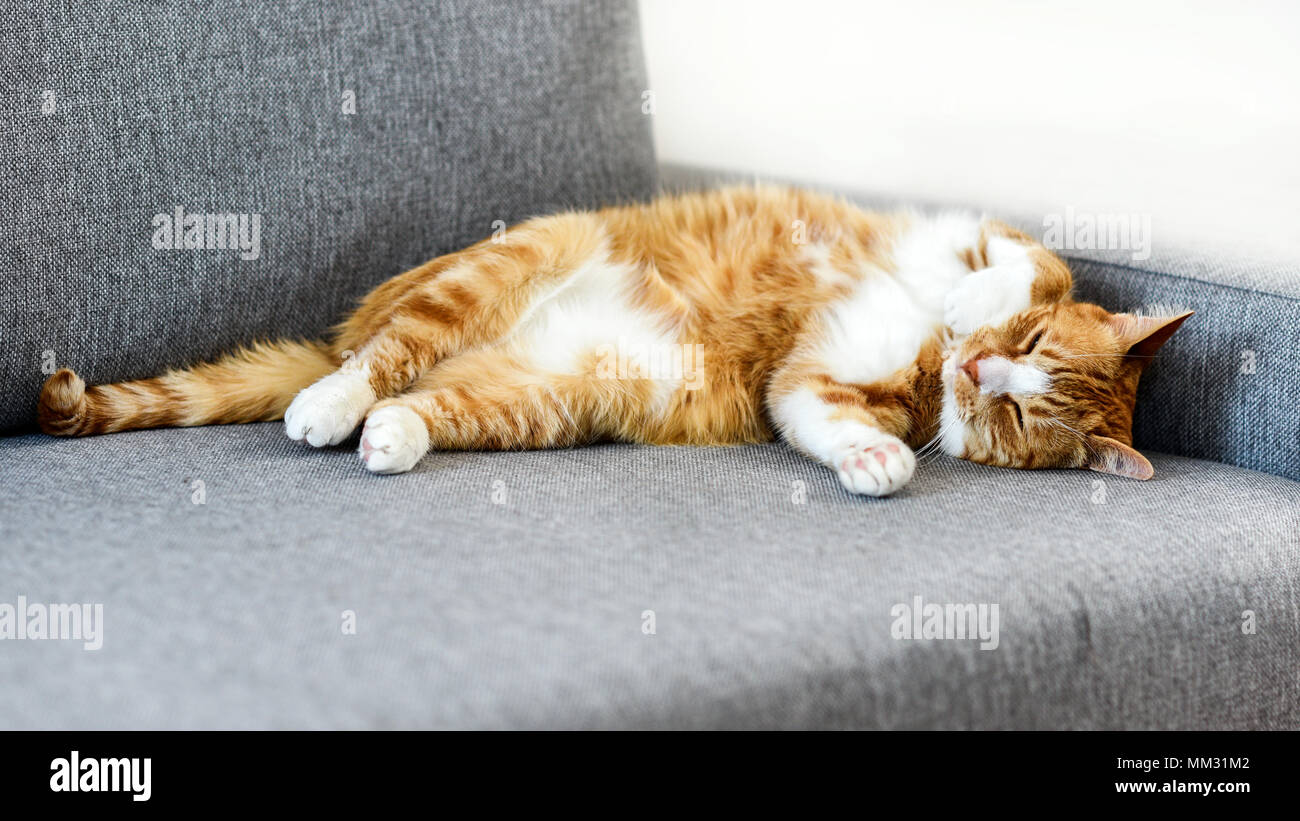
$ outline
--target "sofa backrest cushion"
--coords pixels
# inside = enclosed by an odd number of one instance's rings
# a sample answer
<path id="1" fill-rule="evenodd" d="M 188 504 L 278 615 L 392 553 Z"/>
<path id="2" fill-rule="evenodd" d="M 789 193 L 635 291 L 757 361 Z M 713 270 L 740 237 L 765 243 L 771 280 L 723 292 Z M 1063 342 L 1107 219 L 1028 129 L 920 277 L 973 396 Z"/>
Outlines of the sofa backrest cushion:
<path id="1" fill-rule="evenodd" d="M 374 285 L 421 262 L 490 235 L 496 225 L 567 207 L 590 207 L 648 197 L 657 185 L 649 119 L 642 111 L 645 83 L 635 0 L 518 2 L 508 0 L 408 0 L 383 3 L 229 0 L 206 4 L 114 2 L 34 5 L 0 42 L 5 81 L 0 91 L 0 336 L 4 391 L 0 393 L 0 433 L 32 427 L 40 385 L 55 367 L 74 367 L 90 384 L 142 377 L 213 357 L 241 342 L 276 337 L 319 336 Z M 198 247 L 175 247 L 178 208 L 182 229 L 191 214 L 204 220 Z"/>

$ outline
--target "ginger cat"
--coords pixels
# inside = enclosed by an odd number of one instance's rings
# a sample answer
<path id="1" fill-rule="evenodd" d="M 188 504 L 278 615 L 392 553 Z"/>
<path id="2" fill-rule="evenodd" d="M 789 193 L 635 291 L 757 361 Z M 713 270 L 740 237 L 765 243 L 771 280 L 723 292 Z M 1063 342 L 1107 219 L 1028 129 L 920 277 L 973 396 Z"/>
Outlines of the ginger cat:
<path id="1" fill-rule="evenodd" d="M 377 286 L 326 341 L 291 341 L 255 345 L 210 363 L 144 380 L 87 388 L 71 370 L 50 377 L 39 400 L 39 425 L 50 435 L 86 435 L 157 426 L 186 426 L 284 419 L 288 436 L 317 447 L 345 442 L 364 420 L 358 453 L 366 469 L 376 473 L 408 472 L 431 448 L 488 450 L 571 446 L 599 440 L 662 444 L 716 445 L 768 441 L 775 435 L 831 469 L 850 492 L 885 497 L 909 482 L 916 464 L 914 449 L 929 443 L 954 456 L 988 464 L 1026 468 L 1083 467 L 1144 480 L 1153 473 L 1149 462 L 1130 446 L 1136 386 L 1144 366 L 1191 312 L 1154 316 L 1119 314 L 1072 300 L 1069 268 L 1046 248 L 1003 223 L 965 215 L 871 214 L 831 197 L 761 186 L 663 198 L 648 204 L 535 218 L 459 252 L 440 257 Z"/>

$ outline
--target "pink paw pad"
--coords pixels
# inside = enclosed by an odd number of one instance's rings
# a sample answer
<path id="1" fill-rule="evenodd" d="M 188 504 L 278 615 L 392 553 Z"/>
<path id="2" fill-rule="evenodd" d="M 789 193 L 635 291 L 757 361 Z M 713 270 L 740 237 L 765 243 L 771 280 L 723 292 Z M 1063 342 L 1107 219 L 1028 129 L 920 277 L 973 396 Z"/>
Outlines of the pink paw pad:
<path id="1" fill-rule="evenodd" d="M 387 447 L 379 448 L 374 448 L 364 436 L 363 436 L 360 443 L 361 455 L 363 462 L 367 461 L 372 454 L 376 452 L 387 452 Z"/>

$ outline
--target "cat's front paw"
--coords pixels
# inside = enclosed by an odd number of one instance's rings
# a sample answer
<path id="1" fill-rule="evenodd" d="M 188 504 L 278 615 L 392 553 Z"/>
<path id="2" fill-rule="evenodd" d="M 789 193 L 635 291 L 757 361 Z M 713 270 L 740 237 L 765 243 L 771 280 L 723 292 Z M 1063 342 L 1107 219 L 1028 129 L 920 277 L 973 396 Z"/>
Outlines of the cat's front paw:
<path id="1" fill-rule="evenodd" d="M 836 458 L 837 475 L 845 488 L 854 493 L 878 497 L 888 496 L 903 487 L 912 477 L 916 464 L 915 456 L 907 445 L 895 437 L 882 434 L 882 438 L 868 445 L 857 444 L 844 449 Z"/>
<path id="2" fill-rule="evenodd" d="M 305 440 L 314 447 L 338 444 L 350 436 L 376 399 L 365 372 L 357 371 L 347 372 L 339 371 L 324 377 L 298 394 L 285 412 L 284 421 L 287 435 L 296 441 Z"/>
<path id="3" fill-rule="evenodd" d="M 1025 263 L 995 266 L 967 274 L 946 294 L 944 302 L 944 322 L 957 335 L 968 335 L 981 326 L 997 324 L 1029 306 L 1034 272 L 1031 264 Z"/>
<path id="4" fill-rule="evenodd" d="M 390 474 L 408 472 L 427 453 L 429 446 L 429 434 L 423 420 L 410 408 L 399 405 L 389 405 L 375 410 L 367 417 L 358 452 L 366 468 L 375 473 Z"/>

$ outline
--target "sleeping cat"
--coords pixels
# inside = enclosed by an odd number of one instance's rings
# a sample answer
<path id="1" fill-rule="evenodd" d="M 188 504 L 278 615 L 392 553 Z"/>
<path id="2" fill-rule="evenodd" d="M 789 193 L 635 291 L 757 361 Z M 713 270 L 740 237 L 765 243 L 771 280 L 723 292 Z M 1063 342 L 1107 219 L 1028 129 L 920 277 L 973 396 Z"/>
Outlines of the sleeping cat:
<path id="1" fill-rule="evenodd" d="M 957 214 L 869 213 L 839 200 L 798 190 L 757 187 L 663 198 L 648 204 L 534 218 L 460 252 L 440 257 L 377 286 L 327 340 L 256 344 L 211 363 L 145 380 L 90 387 L 65 368 L 48 379 L 39 402 L 38 423 L 50 435 L 87 435 L 138 428 L 284 420 L 288 436 L 317 447 L 342 443 L 364 422 L 358 453 L 369 472 L 409 471 L 431 449 L 509 449 L 562 447 L 603 440 L 658 444 L 730 445 L 780 438 L 829 468 L 854 493 L 885 497 L 909 482 L 923 444 L 978 463 L 1025 468 L 1081 467 L 1145 480 L 1153 474 L 1149 462 L 1130 446 L 1136 386 L 1144 366 L 1191 312 L 1151 316 L 1119 314 L 1072 300 L 1069 268 L 1047 249 L 1004 223 Z"/>

